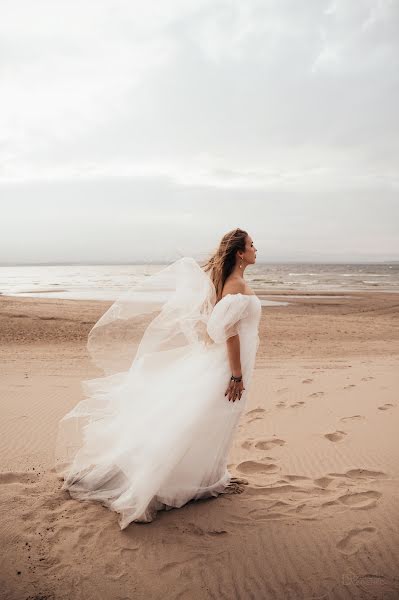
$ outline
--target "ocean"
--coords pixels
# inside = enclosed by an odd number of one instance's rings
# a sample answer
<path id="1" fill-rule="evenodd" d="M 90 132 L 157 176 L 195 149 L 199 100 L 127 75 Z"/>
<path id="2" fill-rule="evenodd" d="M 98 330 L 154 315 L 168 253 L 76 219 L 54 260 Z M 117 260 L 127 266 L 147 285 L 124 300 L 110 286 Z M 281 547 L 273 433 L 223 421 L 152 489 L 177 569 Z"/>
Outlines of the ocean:
<path id="1" fill-rule="evenodd" d="M 130 265 L 54 265 L 0 266 L 0 294 L 7 295 L 83 299 L 97 299 L 112 300 L 129 288 L 138 284 L 141 279 L 149 276 L 167 265 L 160 264 Z M 399 292 L 399 262 L 387 263 L 356 264 L 352 263 L 327 264 L 317 263 L 265 263 L 247 267 L 244 276 L 252 288 L 266 293 L 274 290 L 283 291 L 296 290 L 300 293 L 323 292 L 345 293 L 366 290 L 390 292 Z"/>

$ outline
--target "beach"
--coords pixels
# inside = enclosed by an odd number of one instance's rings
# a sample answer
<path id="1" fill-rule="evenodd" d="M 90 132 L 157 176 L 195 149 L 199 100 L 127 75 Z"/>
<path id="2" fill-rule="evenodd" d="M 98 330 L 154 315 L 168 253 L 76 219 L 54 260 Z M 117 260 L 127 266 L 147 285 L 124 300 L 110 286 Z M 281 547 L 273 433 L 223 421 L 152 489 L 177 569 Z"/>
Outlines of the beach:
<path id="1" fill-rule="evenodd" d="M 257 362 L 245 413 L 241 418 L 228 461 L 230 472 L 249 481 L 242 493 L 189 503 L 182 508 L 159 513 L 156 520 L 148 524 L 132 523 L 121 532 L 116 515 L 98 503 L 79 503 L 63 491 L 52 464 L 58 421 L 83 397 L 79 382 L 101 374 L 90 361 L 86 349 L 87 334 L 111 302 L 47 298 L 0 296 L 0 366 L 1 424 L 0 447 L 1 549 L 0 595 L 6 600 L 177 599 L 335 599 L 369 598 L 393 600 L 399 597 L 399 446 L 396 439 L 399 423 L 399 294 L 379 292 L 321 293 L 319 297 L 274 289 L 272 293 L 254 289 L 262 299 L 285 301 L 287 305 L 263 306 Z"/>

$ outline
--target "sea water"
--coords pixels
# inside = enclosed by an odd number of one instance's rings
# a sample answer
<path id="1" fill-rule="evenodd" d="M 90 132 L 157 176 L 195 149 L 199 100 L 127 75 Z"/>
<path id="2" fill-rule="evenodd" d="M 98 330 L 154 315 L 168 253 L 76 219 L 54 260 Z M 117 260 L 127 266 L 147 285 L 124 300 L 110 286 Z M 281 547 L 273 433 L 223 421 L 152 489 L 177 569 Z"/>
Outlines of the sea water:
<path id="1" fill-rule="evenodd" d="M 132 264 L 128 265 L 30 265 L 0 266 L 0 294 L 8 295 L 80 299 L 94 299 L 113 300 L 124 291 L 139 284 L 143 279 L 157 272 L 167 265 L 157 264 Z M 373 263 L 369 264 L 341 263 L 259 263 L 246 267 L 245 276 L 249 285 L 259 293 L 294 291 L 301 296 L 300 292 L 308 294 L 314 292 L 315 297 L 320 292 L 344 293 L 369 290 L 385 292 L 399 292 L 399 263 Z"/>

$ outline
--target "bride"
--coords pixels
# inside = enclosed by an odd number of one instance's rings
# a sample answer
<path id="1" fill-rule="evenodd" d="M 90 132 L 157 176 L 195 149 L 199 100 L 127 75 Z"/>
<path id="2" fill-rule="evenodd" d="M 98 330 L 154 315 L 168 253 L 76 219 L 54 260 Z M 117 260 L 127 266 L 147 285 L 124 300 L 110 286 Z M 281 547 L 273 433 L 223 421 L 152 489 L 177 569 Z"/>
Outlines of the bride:
<path id="1" fill-rule="evenodd" d="M 256 262 L 256 249 L 250 235 L 240 228 L 224 234 L 216 251 L 202 268 L 193 258 L 183 257 L 152 276 L 147 277 L 116 300 L 89 332 L 87 347 L 93 362 L 104 372 L 104 376 L 82 382 L 86 397 L 60 420 L 55 451 L 55 469 L 72 498 L 97 501 L 119 514 L 118 521 L 122 530 L 131 522 L 151 522 L 159 510 L 180 507 L 192 500 L 243 491 L 246 480 L 233 477 L 227 468 L 228 455 L 236 425 L 245 407 L 259 343 L 258 330 L 261 312 L 261 303 L 244 278 L 245 268 Z"/>

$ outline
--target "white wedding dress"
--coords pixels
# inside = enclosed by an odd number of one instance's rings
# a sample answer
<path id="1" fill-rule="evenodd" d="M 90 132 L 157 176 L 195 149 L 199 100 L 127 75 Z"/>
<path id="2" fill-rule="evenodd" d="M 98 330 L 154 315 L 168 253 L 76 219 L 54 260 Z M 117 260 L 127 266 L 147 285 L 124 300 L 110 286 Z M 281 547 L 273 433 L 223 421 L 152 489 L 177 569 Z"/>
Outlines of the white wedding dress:
<path id="1" fill-rule="evenodd" d="M 86 397 L 61 419 L 57 436 L 55 466 L 63 481 L 63 487 L 75 499 L 97 501 L 119 514 L 118 522 L 122 530 L 131 522 L 148 522 L 154 519 L 158 510 L 181 506 L 191 500 L 216 496 L 228 486 L 232 476 L 227 468 L 228 455 L 236 425 L 245 408 L 259 343 L 258 331 L 262 305 L 257 295 L 228 294 L 215 304 L 215 289 L 211 280 L 194 259 L 185 256 L 144 281 L 115 302 L 96 324 L 89 336 L 88 348 L 97 365 L 104 370 L 106 376 L 82 382 Z M 227 351 L 226 340 L 237 333 L 240 337 L 241 365 L 245 389 L 240 400 L 229 401 L 225 394 L 231 374 Z"/>

